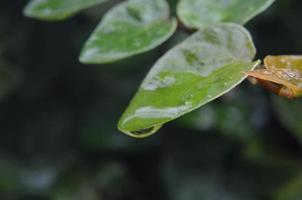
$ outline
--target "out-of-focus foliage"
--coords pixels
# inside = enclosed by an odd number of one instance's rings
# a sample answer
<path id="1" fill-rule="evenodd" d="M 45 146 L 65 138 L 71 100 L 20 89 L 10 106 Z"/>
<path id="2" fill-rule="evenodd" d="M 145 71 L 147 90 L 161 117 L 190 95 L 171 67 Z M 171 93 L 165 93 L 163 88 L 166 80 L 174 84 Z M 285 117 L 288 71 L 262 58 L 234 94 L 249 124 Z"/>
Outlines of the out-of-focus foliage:
<path id="1" fill-rule="evenodd" d="M 19 80 L 22 78 L 20 74 L 15 70 L 13 66 L 6 63 L 2 59 L 2 64 L 1 61 L 1 57 L 0 59 L 0 100 L 6 97 L 6 96 L 10 94 L 11 90 L 14 90 L 18 85 Z"/>
<path id="2" fill-rule="evenodd" d="M 31 0 L 24 10 L 24 14 L 29 17 L 46 20 L 53 21 L 65 19 L 82 10 L 88 8 L 92 6 L 106 2 L 108 0 Z"/>
<path id="3" fill-rule="evenodd" d="M 208 200 L 219 199 L 299 200 L 301 196 L 301 161 L 302 153 L 300 136 L 297 128 L 301 123 L 299 116 L 300 100 L 291 101 L 272 95 L 260 88 L 244 84 L 203 108 L 208 115 L 204 117 L 197 111 L 162 128 L 159 134 L 143 140 L 137 140 L 128 137 L 117 131 L 115 127 L 121 113 L 135 92 L 139 83 L 157 59 L 173 46 L 183 40 L 185 33 L 177 31 L 171 40 L 150 52 L 121 61 L 114 64 L 98 66 L 83 66 L 77 60 L 78 52 L 103 12 L 92 9 L 64 22 L 51 24 L 22 17 L 22 10 L 26 2 L 5 0 L 0 2 L 0 43 L 2 67 L 15 74 L 15 83 L 4 93 L 0 103 L 0 200 L 44 200 L 79 199 L 92 200 L 96 199 L 117 200 L 173 200 L 178 199 L 189 200 L 204 199 Z M 257 58 L 261 59 L 267 54 L 298 54 L 302 53 L 301 24 L 302 2 L 298 0 L 277 0 L 273 7 L 247 25 L 253 36 L 258 50 Z M 176 2 L 171 0 L 171 4 L 174 9 Z"/>
<path id="4" fill-rule="evenodd" d="M 277 200 L 297 200 L 301 199 L 302 193 L 301 186 L 302 188 L 302 178 L 301 174 L 299 174 L 287 183 L 282 187 L 280 189 L 276 194 L 275 197 Z"/>
<path id="5" fill-rule="evenodd" d="M 186 25 L 193 28 L 203 28 L 212 25 L 213 23 L 230 22 L 241 24 L 244 24 L 271 5 L 275 0 L 251 0 L 247 1 L 237 0 L 184 0 L 179 0 L 177 11 L 179 17 L 182 22 Z"/>
<path id="6" fill-rule="evenodd" d="M 254 91 L 250 91 L 236 89 L 222 97 L 221 100 L 215 101 L 204 106 L 194 112 L 179 119 L 177 123 L 181 126 L 201 131 L 209 131 L 213 130 L 219 131 L 224 134 L 235 139 L 249 140 L 256 133 L 263 127 L 267 120 L 268 109 L 266 100 L 258 92 Z"/>
<path id="7" fill-rule="evenodd" d="M 301 113 L 302 107 L 302 100 L 300 99 L 296 99 L 291 101 L 283 99 L 278 98 L 274 97 L 276 98 L 273 98 L 274 108 L 278 117 L 280 121 L 280 123 L 283 123 L 285 127 L 287 127 L 292 134 L 302 143 L 302 111 Z"/>
<path id="8" fill-rule="evenodd" d="M 84 63 L 92 63 L 94 64 L 111 62 L 132 56 L 144 52 L 148 51 L 158 46 L 168 39 L 174 32 L 176 28 L 176 20 L 169 20 L 170 16 L 170 10 L 166 0 L 130 0 L 121 3 L 112 8 L 104 17 L 101 22 L 85 44 L 80 57 L 80 61 Z"/>

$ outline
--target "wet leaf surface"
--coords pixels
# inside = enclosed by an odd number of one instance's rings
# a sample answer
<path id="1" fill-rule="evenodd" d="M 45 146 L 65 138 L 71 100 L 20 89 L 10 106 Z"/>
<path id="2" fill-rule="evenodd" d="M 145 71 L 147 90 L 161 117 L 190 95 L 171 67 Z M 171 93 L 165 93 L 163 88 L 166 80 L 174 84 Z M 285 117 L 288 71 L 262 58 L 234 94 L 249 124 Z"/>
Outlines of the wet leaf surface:
<path id="1" fill-rule="evenodd" d="M 264 69 L 257 69 L 253 71 L 247 72 L 246 74 L 259 80 L 260 84 L 278 94 L 289 98 L 298 97 L 302 95 L 302 56 L 267 56 L 264 61 Z"/>
<path id="2" fill-rule="evenodd" d="M 132 56 L 152 49 L 158 46 L 168 39 L 174 32 L 176 28 L 176 22 L 174 19 L 170 20 L 169 6 L 165 0 L 128 0 L 130 1 L 123 2 L 111 9 L 104 17 L 101 23 L 99 24 L 86 43 L 82 51 L 80 58 L 80 62 L 89 64 L 106 63 L 111 62 Z"/>
<path id="3" fill-rule="evenodd" d="M 119 129 L 128 134 L 135 137 L 144 137 L 150 135 L 158 130 L 163 124 L 181 116 L 213 100 L 229 91 L 242 81 L 246 76 L 240 72 L 247 69 L 252 70 L 259 62 L 252 63 L 255 54 L 255 50 L 249 34 L 242 26 L 233 24 L 220 24 L 196 33 L 180 44 L 165 54 L 155 65 L 151 70 L 143 82 L 140 88 L 122 117 L 119 123 Z"/>
<path id="4" fill-rule="evenodd" d="M 252 0 L 248 1 L 236 0 L 180 0 L 177 8 L 177 12 L 180 19 L 186 26 L 194 28 L 201 28 L 210 25 L 214 23 L 225 22 L 232 22 L 241 24 L 245 23 L 255 16 L 263 11 L 272 4 L 275 0 Z"/>
<path id="5" fill-rule="evenodd" d="M 62 20 L 71 16 L 82 10 L 90 7 L 107 1 L 108 0 L 31 0 L 28 4 L 24 10 L 24 13 L 26 16 L 38 19 L 51 21 Z"/>

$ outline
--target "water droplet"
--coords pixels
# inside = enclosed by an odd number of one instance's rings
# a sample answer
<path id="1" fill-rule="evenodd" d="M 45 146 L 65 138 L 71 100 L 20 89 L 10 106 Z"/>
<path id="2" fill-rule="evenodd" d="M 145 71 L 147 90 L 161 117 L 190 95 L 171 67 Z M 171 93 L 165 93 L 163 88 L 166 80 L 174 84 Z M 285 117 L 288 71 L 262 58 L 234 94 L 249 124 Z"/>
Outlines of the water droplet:
<path id="1" fill-rule="evenodd" d="M 184 104 L 186 105 L 190 105 L 192 103 L 188 101 L 185 101 Z"/>
<path id="2" fill-rule="evenodd" d="M 147 134 L 151 132 L 153 132 L 151 131 L 155 128 L 153 127 L 149 127 L 151 128 L 142 129 L 129 132 L 134 135 L 142 135 Z"/>
<path id="3" fill-rule="evenodd" d="M 189 94 L 185 96 L 182 98 L 182 101 L 185 103 L 183 104 L 187 106 L 192 105 L 192 101 L 194 97 L 194 95 L 193 94 Z"/>
<path id="4" fill-rule="evenodd" d="M 160 88 L 162 88 L 171 87 L 176 81 L 176 79 L 172 76 L 166 76 L 162 77 L 158 76 L 155 76 L 154 78 L 147 82 L 143 83 L 142 88 L 145 90 L 154 91 Z"/>

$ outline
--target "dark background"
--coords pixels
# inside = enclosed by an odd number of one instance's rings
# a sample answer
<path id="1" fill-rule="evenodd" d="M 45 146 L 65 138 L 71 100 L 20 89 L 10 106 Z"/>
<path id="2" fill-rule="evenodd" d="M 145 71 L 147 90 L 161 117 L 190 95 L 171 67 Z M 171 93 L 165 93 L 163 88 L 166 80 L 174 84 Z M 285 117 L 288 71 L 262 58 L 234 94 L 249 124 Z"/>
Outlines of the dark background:
<path id="1" fill-rule="evenodd" d="M 83 12 L 65 21 L 53 23 L 39 21 L 23 17 L 22 10 L 27 2 L 15 0 L 0 0 L 0 200 L 38 200 L 42 199 L 61 200 L 155 200 L 248 200 L 253 199 L 302 200 L 302 188 L 301 148 L 302 140 L 302 101 L 298 99 L 290 101 L 273 95 L 259 87 L 252 86 L 247 81 L 226 95 L 194 112 L 165 126 L 154 136 L 141 140 L 131 138 L 117 131 L 116 126 L 118 119 L 137 89 L 144 76 L 157 59 L 166 51 L 184 38 L 186 33 L 179 31 L 167 42 L 153 51 L 109 65 L 86 66 L 78 63 L 78 55 L 83 44 L 102 16 L 115 2 L 108 3 L 101 7 L 96 7 Z M 253 36 L 258 52 L 257 58 L 261 59 L 268 54 L 302 54 L 302 0 L 277 0 L 270 9 L 253 19 L 247 26 Z M 175 2 L 171 0 L 171 6 L 175 7 Z"/>

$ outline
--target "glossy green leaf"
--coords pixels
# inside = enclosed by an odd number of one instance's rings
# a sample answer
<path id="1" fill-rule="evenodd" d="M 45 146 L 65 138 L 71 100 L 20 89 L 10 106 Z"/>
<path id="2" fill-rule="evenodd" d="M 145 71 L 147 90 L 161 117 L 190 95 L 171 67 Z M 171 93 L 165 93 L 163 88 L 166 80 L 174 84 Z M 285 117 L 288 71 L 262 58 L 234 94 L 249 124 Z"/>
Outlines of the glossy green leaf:
<path id="1" fill-rule="evenodd" d="M 80 62 L 89 64 L 106 63 L 111 62 L 125 58 L 153 49 L 168 39 L 174 32 L 176 28 L 176 20 L 169 20 L 169 6 L 165 0 L 129 0 L 114 7 L 105 15 L 103 19 L 86 43 L 82 51 L 80 58 Z"/>
<path id="2" fill-rule="evenodd" d="M 177 9 L 177 13 L 180 19 L 186 26 L 194 28 L 199 28 L 204 27 L 210 25 L 214 23 L 225 22 L 231 22 L 235 23 L 244 24 L 252 18 L 263 11 L 272 4 L 275 0 L 180 0 Z"/>
<path id="3" fill-rule="evenodd" d="M 143 82 L 139 90 L 123 115 L 119 123 L 119 129 L 127 134 L 136 137 L 144 137 L 150 135 L 159 129 L 163 124 L 189 112 L 217 98 L 232 89 L 246 77 L 241 71 L 253 69 L 259 62 L 253 63 L 252 60 L 255 55 L 255 49 L 249 33 L 242 26 L 234 24 L 220 24 L 205 29 L 194 34 L 179 45 L 168 52 L 156 63 Z"/>
<path id="4" fill-rule="evenodd" d="M 69 17 L 82 10 L 90 7 L 107 1 L 108 0 L 31 0 L 24 10 L 24 15 L 30 17 L 39 19 L 52 21 L 61 20 Z"/>

